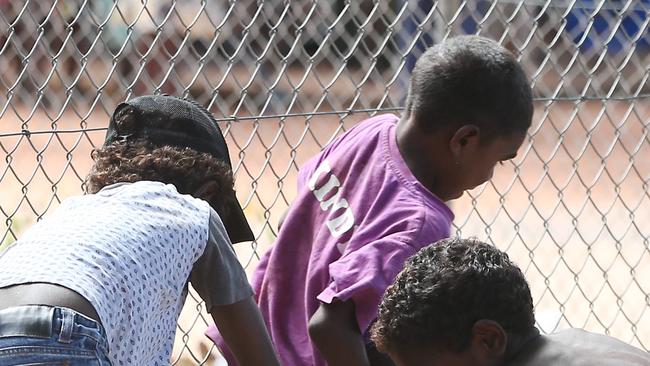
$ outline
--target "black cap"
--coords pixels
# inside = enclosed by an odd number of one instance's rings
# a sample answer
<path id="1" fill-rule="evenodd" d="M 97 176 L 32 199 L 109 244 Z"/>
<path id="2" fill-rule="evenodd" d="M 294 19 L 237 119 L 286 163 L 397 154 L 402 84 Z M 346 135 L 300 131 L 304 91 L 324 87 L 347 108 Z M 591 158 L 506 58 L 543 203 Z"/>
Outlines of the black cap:
<path id="1" fill-rule="evenodd" d="M 141 138 L 145 139 L 157 146 L 166 146 L 186 147 L 197 151 L 207 153 L 224 162 L 232 169 L 226 143 L 213 115 L 202 106 L 193 101 L 172 96 L 158 95 L 139 96 L 117 106 L 110 120 L 104 145 L 110 144 L 117 141 Z M 228 218 L 222 219 L 230 239 L 234 243 L 254 240 L 254 236 L 241 207 L 235 196 Z M 120 118 L 120 124 L 116 124 L 116 117 L 123 117 L 128 111 L 129 117 Z"/>

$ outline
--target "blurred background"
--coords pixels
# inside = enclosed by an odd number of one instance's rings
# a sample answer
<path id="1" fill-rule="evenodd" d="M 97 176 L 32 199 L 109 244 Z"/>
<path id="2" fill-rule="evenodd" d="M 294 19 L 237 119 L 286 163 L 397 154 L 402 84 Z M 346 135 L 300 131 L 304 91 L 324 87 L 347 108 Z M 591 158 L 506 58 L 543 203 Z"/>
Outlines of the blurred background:
<path id="1" fill-rule="evenodd" d="M 249 273 L 275 238 L 278 219 L 295 195 L 295 178 L 299 167 L 332 139 L 366 117 L 380 113 L 400 114 L 408 85 L 408 75 L 418 57 L 428 46 L 458 34 L 479 34 L 496 40 L 516 54 L 532 80 L 536 109 L 533 125 L 516 159 L 497 169 L 493 180 L 450 203 L 456 214 L 454 234 L 481 238 L 505 250 L 521 266 L 531 284 L 539 325 L 545 333 L 572 326 L 611 335 L 646 350 L 650 349 L 650 152 L 650 66 L 650 0 L 442 0 L 329 0 L 84 0 L 0 1 L 0 156 L 0 249 L 9 245 L 30 225 L 44 217 L 66 197 L 82 193 L 82 184 L 91 164 L 90 151 L 102 143 L 110 113 L 118 103 L 142 94 L 163 93 L 194 98 L 215 114 L 228 141 L 236 175 L 237 192 L 258 240 L 235 245 L 240 259 Z M 222 364 L 217 350 L 203 335 L 209 320 L 198 297 L 191 293 L 179 322 L 173 361 L 175 365 Z"/>

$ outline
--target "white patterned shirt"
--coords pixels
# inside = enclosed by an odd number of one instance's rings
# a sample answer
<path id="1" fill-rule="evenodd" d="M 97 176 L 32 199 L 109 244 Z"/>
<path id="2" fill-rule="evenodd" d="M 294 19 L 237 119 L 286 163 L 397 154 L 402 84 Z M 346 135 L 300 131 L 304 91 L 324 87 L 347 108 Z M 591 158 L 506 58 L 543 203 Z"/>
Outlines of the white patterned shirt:
<path id="1" fill-rule="evenodd" d="M 57 284 L 73 290 L 85 297 L 95 308 L 107 333 L 109 345 L 109 357 L 114 365 L 169 365 L 177 321 L 187 294 L 188 279 L 205 301 L 208 311 L 215 305 L 232 304 L 252 295 L 246 276 L 233 251 L 225 229 L 219 217 L 205 201 L 178 193 L 175 187 L 158 182 L 142 181 L 134 183 L 121 183 L 107 187 L 94 194 L 64 199 L 59 208 L 24 233 L 20 239 L 0 255 L 0 288 L 21 283 L 40 282 Z"/>

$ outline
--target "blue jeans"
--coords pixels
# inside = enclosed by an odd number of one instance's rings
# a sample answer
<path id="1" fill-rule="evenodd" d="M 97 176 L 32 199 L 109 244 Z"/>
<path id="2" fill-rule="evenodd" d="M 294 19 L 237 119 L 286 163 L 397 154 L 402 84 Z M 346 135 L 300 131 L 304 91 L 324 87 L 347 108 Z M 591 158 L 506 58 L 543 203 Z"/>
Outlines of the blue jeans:
<path id="1" fill-rule="evenodd" d="M 8 308 L 0 310 L 0 365 L 4 366 L 23 365 L 67 365 L 71 366 L 86 365 L 109 366 L 107 339 L 103 327 L 97 322 L 68 308 L 37 305 L 28 305 Z"/>

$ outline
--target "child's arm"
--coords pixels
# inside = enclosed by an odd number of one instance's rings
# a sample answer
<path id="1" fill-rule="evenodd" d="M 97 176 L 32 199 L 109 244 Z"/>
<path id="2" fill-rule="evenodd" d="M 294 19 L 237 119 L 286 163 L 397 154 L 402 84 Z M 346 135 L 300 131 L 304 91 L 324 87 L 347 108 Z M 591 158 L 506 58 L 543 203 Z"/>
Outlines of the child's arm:
<path id="1" fill-rule="evenodd" d="M 357 323 L 355 312 L 355 306 L 352 300 L 347 301 L 335 301 L 330 304 L 322 303 L 316 312 L 311 318 L 309 322 L 309 333 L 312 341 L 316 346 L 329 365 L 370 366 L 366 352 L 364 340 Z"/>
<path id="2" fill-rule="evenodd" d="M 400 241 L 390 238 L 382 238 L 354 249 L 348 247 L 343 256 L 328 266 L 330 282 L 327 286 L 317 297 L 320 302 L 319 307 L 309 321 L 309 332 L 313 343 L 330 365 L 370 365 L 370 360 L 366 348 L 364 335 L 376 317 L 383 293 L 403 267 L 407 258 L 414 254 L 414 248 Z M 386 362 L 379 362 L 380 366 Z"/>
<path id="3" fill-rule="evenodd" d="M 279 365 L 262 317 L 259 310 L 252 297 L 240 301 L 229 305 L 217 305 L 213 306 L 210 312 L 221 335 L 227 344 L 232 353 L 236 358 L 240 366 L 256 366 Z"/>
<path id="4" fill-rule="evenodd" d="M 236 256 L 221 220 L 216 212 L 211 211 L 210 220 L 209 238 L 203 253 L 194 264 L 190 277 L 190 283 L 205 302 L 206 308 L 211 314 L 222 337 L 231 352 L 238 361 L 239 366 L 254 366 L 279 365 L 259 309 L 252 298 L 253 292 L 248 282 L 246 274 Z"/>

